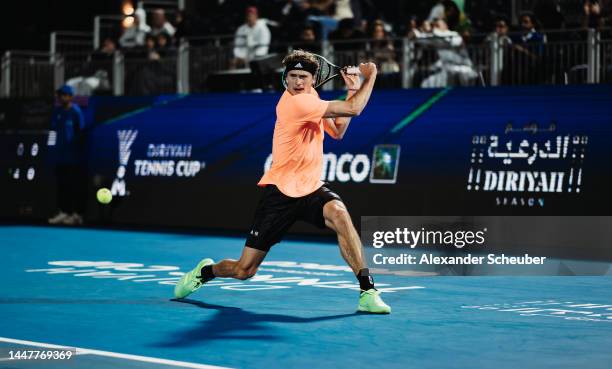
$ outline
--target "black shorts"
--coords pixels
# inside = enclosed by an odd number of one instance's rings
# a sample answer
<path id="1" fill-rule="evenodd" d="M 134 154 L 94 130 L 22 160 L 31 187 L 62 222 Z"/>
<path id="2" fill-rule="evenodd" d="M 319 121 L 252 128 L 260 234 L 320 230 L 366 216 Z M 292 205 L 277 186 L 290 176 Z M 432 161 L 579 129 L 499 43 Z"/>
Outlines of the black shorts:
<path id="1" fill-rule="evenodd" d="M 333 200 L 338 200 L 342 201 L 340 197 L 324 185 L 314 192 L 308 195 L 297 198 L 290 197 L 283 194 L 275 185 L 267 185 L 264 190 L 264 193 L 257 207 L 253 223 L 246 242 L 245 246 L 268 252 L 273 245 L 279 242 L 293 224 L 299 220 L 308 222 L 320 228 L 325 228 L 325 221 L 323 215 L 323 208 L 326 203 Z"/>

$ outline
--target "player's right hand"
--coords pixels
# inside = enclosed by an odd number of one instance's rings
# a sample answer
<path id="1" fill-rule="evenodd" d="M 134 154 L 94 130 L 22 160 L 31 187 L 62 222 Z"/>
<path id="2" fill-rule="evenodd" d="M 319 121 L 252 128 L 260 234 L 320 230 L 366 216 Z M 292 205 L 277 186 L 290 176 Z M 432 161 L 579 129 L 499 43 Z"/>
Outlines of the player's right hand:
<path id="1" fill-rule="evenodd" d="M 359 68 L 360 71 L 364 78 L 370 78 L 371 76 L 375 76 L 377 73 L 377 68 L 375 64 L 371 62 L 366 62 L 368 63 L 360 63 Z"/>

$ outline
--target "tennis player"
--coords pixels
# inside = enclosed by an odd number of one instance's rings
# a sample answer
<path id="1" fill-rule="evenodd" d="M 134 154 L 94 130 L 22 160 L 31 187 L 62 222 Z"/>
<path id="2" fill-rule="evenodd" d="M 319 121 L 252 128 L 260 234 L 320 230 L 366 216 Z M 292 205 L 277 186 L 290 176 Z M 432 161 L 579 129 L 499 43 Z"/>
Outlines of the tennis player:
<path id="1" fill-rule="evenodd" d="M 313 86 L 319 63 L 317 58 L 308 52 L 295 50 L 283 59 L 287 87 L 276 107 L 277 118 L 274 131 L 272 155 L 273 159 L 271 169 L 264 174 L 258 184 L 265 188 L 254 217 L 254 222 L 239 260 L 225 259 L 216 264 L 210 259 L 204 259 L 191 271 L 185 274 L 177 284 L 174 291 L 176 298 L 184 298 L 215 277 L 232 278 L 245 280 L 253 276 L 273 245 L 279 242 L 291 226 L 298 220 L 306 221 L 321 228 L 328 227 L 336 232 L 341 254 L 356 276 L 361 290 L 358 307 L 358 311 L 373 313 L 391 313 L 391 308 L 383 302 L 374 286 L 374 282 L 364 261 L 360 239 L 345 205 L 339 196 L 328 188 L 320 179 L 322 171 L 324 131 L 334 139 L 343 139 L 352 117 L 362 113 L 371 95 L 377 74 L 376 64 L 363 62 L 358 68 L 364 79 L 362 85 L 359 75 L 341 74 L 348 88 L 347 101 L 322 101 Z"/>

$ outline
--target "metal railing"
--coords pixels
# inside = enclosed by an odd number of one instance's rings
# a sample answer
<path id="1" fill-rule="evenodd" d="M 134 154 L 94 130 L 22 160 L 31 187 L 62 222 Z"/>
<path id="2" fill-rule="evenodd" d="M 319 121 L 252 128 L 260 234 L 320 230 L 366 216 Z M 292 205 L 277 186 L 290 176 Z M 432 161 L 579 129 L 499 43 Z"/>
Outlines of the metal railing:
<path id="1" fill-rule="evenodd" d="M 563 11 L 564 17 L 564 21 L 568 24 L 579 24 L 583 16 L 583 8 L 584 0 L 558 0 L 554 3 Z M 520 20 L 519 15 L 524 12 L 528 12 L 533 11 L 535 2 L 532 0 L 511 0 L 511 4 L 512 24 L 518 24 Z"/>
<path id="2" fill-rule="evenodd" d="M 125 81 L 125 95 L 148 95 L 177 93 L 177 56 L 167 56 L 157 60 L 153 60 L 145 58 L 124 58 Z"/>
<path id="3" fill-rule="evenodd" d="M 570 32 L 546 32 L 546 41 L 541 44 L 518 44 L 505 38 L 477 35 L 473 36 L 470 43 L 451 44 L 443 38 L 429 37 L 417 39 L 397 38 L 382 40 L 369 39 L 305 44 L 270 44 L 270 53 L 277 55 L 264 62 L 267 73 L 271 75 L 279 69 L 282 55 L 297 47 L 319 53 L 338 65 L 352 65 L 365 61 L 375 61 L 378 66 L 377 88 L 399 88 L 459 86 L 486 86 L 540 84 L 568 84 L 612 82 L 612 34 L 607 30 L 575 30 Z M 199 93 L 215 90 L 214 82 L 236 91 L 260 88 L 257 83 L 266 83 L 265 88 L 279 88 L 280 74 L 275 75 L 273 83 L 260 75 L 252 76 L 248 60 L 245 67 L 236 69 L 233 60 L 233 35 L 183 39 L 176 49 L 171 49 L 156 60 L 129 50 L 117 51 L 111 55 L 85 51 L 56 53 L 26 52 L 7 52 L 2 59 L 2 96 L 30 96 L 52 94 L 54 88 L 65 80 L 77 83 L 88 78 L 97 83 L 97 93 L 127 94 L 186 93 Z M 324 85 L 324 89 L 344 88 L 341 80 Z M 254 83 L 242 83 L 249 78 Z"/>
<path id="4" fill-rule="evenodd" d="M 57 88 L 62 85 L 64 78 L 64 69 L 63 59 L 58 55 L 53 55 L 47 52 L 33 51 L 6 51 L 2 58 L 1 71 L 2 78 L 0 90 L 2 97 L 18 96 L 21 97 L 35 97 L 52 95 Z"/>
<path id="5" fill-rule="evenodd" d="M 93 33 L 89 32 L 63 31 L 55 31 L 50 33 L 50 42 L 49 51 L 53 56 L 57 53 L 62 53 L 89 52 L 94 49 Z"/>
<path id="6" fill-rule="evenodd" d="M 116 38 L 116 33 L 122 29 L 121 24 L 125 17 L 126 16 L 120 15 L 116 15 L 98 15 L 94 17 L 93 28 L 93 48 L 97 50 L 100 46 L 101 42 L 105 37 L 109 37 Z"/>
<path id="7" fill-rule="evenodd" d="M 601 47 L 602 63 L 600 64 L 599 75 L 601 83 L 612 83 L 612 39 L 605 39 L 607 40 L 602 40 L 600 45 Z"/>
<path id="8" fill-rule="evenodd" d="M 144 9 L 151 8 L 161 8 L 167 10 L 184 10 L 185 6 L 185 0 L 141 0 L 137 2 L 137 7 L 146 8 Z"/>

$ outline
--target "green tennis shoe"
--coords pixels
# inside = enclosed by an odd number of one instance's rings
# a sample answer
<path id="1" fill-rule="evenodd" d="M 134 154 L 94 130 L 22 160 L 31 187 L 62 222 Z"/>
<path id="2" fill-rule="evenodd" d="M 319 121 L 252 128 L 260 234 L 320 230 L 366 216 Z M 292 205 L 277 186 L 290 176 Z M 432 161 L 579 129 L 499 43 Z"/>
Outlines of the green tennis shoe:
<path id="1" fill-rule="evenodd" d="M 175 298 L 182 298 L 186 297 L 202 287 L 203 283 L 201 279 L 201 269 L 205 266 L 214 264 L 213 260 L 209 258 L 204 258 L 206 259 L 201 260 L 195 268 L 189 272 L 185 273 L 182 277 L 177 283 L 175 287 L 174 292 Z"/>
<path id="2" fill-rule="evenodd" d="M 380 292 L 373 288 L 366 291 L 362 291 L 360 295 L 358 309 L 359 312 L 363 312 L 379 314 L 391 314 L 391 307 L 384 303 L 384 302 L 380 297 Z"/>

